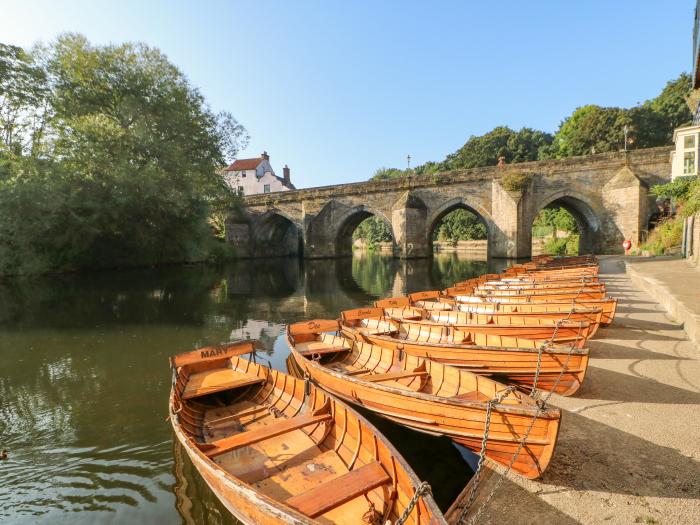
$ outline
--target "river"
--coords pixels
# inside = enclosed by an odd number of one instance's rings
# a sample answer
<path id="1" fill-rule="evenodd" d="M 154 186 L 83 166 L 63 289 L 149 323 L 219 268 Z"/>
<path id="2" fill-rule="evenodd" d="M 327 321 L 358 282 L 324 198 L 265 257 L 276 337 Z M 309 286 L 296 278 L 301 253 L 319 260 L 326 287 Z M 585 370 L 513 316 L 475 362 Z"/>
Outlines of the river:
<path id="1" fill-rule="evenodd" d="M 337 317 L 340 310 L 366 305 L 380 297 L 449 286 L 455 281 L 503 268 L 504 262 L 473 261 L 454 254 L 440 254 L 429 260 L 400 261 L 373 253 L 363 253 L 347 259 L 304 261 L 285 259 L 243 261 L 224 267 L 193 266 L 0 280 L 0 447 L 8 450 L 8 459 L 0 462 L 0 523 L 116 523 L 235 523 L 197 475 L 183 452 L 173 441 L 170 423 L 165 420 L 170 387 L 169 356 L 198 346 L 247 337 L 259 339 L 272 365 L 283 370 L 288 349 L 282 335 L 284 324 L 306 319 Z M 372 416 L 371 420 L 388 436 L 421 477 L 430 482 L 439 505 L 445 509 L 471 476 L 475 457 L 444 438 L 429 437 Z"/>

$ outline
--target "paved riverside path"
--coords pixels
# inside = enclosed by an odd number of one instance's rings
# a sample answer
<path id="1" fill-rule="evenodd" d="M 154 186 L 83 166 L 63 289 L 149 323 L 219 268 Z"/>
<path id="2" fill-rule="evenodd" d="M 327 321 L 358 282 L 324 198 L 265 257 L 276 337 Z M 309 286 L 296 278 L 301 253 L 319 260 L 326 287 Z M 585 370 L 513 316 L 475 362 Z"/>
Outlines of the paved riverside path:
<path id="1" fill-rule="evenodd" d="M 569 398 L 553 395 L 550 402 L 562 409 L 562 421 L 557 448 L 548 469 L 540 480 L 529 481 L 512 474 L 505 479 L 477 522 L 485 524 L 569 524 L 580 523 L 627 524 L 631 523 L 700 524 L 700 350 L 688 340 L 681 326 L 669 320 L 660 304 L 646 293 L 634 287 L 626 274 L 622 257 L 601 257 L 601 279 L 605 280 L 608 293 L 619 299 L 616 319 L 611 327 L 601 328 L 589 345 L 591 356 L 588 372 L 581 390 Z M 500 475 L 493 475 L 484 483 L 470 513 L 474 514 Z"/>

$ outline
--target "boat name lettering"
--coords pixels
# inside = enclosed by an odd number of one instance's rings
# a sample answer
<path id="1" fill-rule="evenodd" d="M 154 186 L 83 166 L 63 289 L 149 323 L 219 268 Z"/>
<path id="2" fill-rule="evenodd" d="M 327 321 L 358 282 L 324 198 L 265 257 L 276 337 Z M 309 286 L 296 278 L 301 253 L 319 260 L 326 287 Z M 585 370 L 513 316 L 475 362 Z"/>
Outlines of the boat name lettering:
<path id="1" fill-rule="evenodd" d="M 224 354 L 226 354 L 227 350 L 226 348 L 214 348 L 212 349 L 206 350 L 202 350 L 200 353 L 201 358 L 206 358 L 218 356 Z"/>

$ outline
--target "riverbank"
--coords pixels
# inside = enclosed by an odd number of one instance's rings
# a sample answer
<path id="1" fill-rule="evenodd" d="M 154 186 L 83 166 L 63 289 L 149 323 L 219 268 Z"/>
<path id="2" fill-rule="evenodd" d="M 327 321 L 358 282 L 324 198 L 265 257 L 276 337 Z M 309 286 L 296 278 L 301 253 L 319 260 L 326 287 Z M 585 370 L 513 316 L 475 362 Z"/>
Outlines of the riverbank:
<path id="1" fill-rule="evenodd" d="M 601 523 L 700 524 L 700 351 L 676 322 L 670 320 L 659 301 L 633 284 L 621 256 L 601 257 L 601 278 L 605 280 L 609 293 L 619 299 L 618 312 L 613 326 L 601 330 L 590 344 L 591 356 L 587 377 L 580 391 L 571 399 L 553 395 L 550 402 L 562 409 L 562 423 L 557 448 L 549 468 L 540 480 L 529 481 L 510 474 L 505 480 L 497 472 L 482 484 L 471 512 L 473 517 L 498 481 L 503 480 L 477 522 L 481 524 Z"/>

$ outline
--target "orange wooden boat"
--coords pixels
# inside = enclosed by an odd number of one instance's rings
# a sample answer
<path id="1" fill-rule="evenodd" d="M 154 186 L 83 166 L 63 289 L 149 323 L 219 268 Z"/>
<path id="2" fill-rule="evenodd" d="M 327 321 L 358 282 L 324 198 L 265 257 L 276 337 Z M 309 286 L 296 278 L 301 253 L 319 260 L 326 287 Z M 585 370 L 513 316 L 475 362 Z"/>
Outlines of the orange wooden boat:
<path id="1" fill-rule="evenodd" d="M 402 351 L 409 355 L 428 358 L 438 362 L 464 368 L 480 375 L 486 375 L 502 382 L 514 384 L 530 390 L 535 384 L 539 354 L 541 353 L 540 371 L 537 380 L 537 389 L 551 390 L 560 376 L 555 392 L 565 396 L 571 395 L 579 389 L 588 367 L 588 349 L 554 343 L 548 344 L 530 339 L 479 334 L 473 338 L 454 327 L 436 324 L 427 325 L 416 322 L 357 318 L 351 321 L 343 322 L 342 331 L 348 338 L 369 342 L 389 349 Z"/>
<path id="2" fill-rule="evenodd" d="M 590 334 L 591 326 L 587 321 L 580 321 L 576 322 L 568 320 L 534 319 L 528 324 L 505 323 L 501 324 L 491 323 L 480 324 L 470 323 L 451 324 L 448 316 L 438 321 L 428 320 L 411 320 L 412 327 L 417 330 L 430 330 L 432 326 L 452 326 L 461 333 L 466 339 L 476 342 L 480 336 L 492 337 L 493 343 L 485 343 L 501 346 L 518 345 L 516 341 L 520 339 L 526 339 L 538 342 L 550 342 L 564 344 L 572 344 L 580 348 L 584 347 Z M 395 322 L 389 317 L 385 316 L 384 309 L 375 307 L 349 310 L 341 312 L 341 318 L 344 324 L 352 325 L 354 321 L 376 321 L 380 323 L 390 323 Z"/>
<path id="3" fill-rule="evenodd" d="M 582 277 L 586 275 L 597 276 L 599 272 L 598 266 L 586 265 L 573 265 L 571 266 L 549 267 L 541 267 L 535 266 L 531 267 L 521 266 L 513 266 L 503 271 L 501 276 L 526 275 L 530 277 L 538 278 L 552 276 Z"/>
<path id="4" fill-rule="evenodd" d="M 617 299 L 606 297 L 602 299 L 587 299 L 577 298 L 573 300 L 562 299 L 547 301 L 532 300 L 526 296 L 512 296 L 508 297 L 471 297 L 467 299 L 461 297 L 457 309 L 468 309 L 472 307 L 485 307 L 492 304 L 500 311 L 543 311 L 551 308 L 560 309 L 571 309 L 571 307 L 598 308 L 602 309 L 601 325 L 608 326 L 613 322 L 615 316 L 617 304 Z M 437 301 L 425 300 L 414 303 L 424 308 L 429 308 Z M 437 302 L 441 303 L 446 302 L 450 304 L 453 300 L 441 298 Z M 435 309 L 447 309 L 439 304 Z"/>
<path id="5" fill-rule="evenodd" d="M 570 288 L 540 289 L 502 289 L 484 290 L 476 289 L 470 294 L 464 294 L 467 295 L 496 297 L 517 296 L 523 296 L 541 297 L 545 301 L 549 299 L 558 297 L 571 299 L 581 297 L 595 299 L 601 299 L 606 296 L 606 292 L 597 288 L 581 287 L 572 287 Z"/>
<path id="6" fill-rule="evenodd" d="M 601 282 L 594 282 L 574 281 L 568 280 L 566 281 L 558 281 L 554 282 L 550 281 L 515 282 L 489 281 L 472 286 L 474 290 L 499 290 L 503 289 L 508 290 L 531 291 L 577 291 L 582 288 L 589 290 L 594 290 L 605 291 L 605 284 Z"/>
<path id="7" fill-rule="evenodd" d="M 307 373 L 316 384 L 344 399 L 373 411 L 382 416 L 419 431 L 446 436 L 479 454 L 486 426 L 487 402 L 500 394 L 503 399 L 492 408 L 485 455 L 505 466 L 511 461 L 535 416 L 535 421 L 513 465 L 515 471 L 528 478 L 538 478 L 549 464 L 555 445 L 561 416 L 559 409 L 551 407 L 539 408 L 531 397 L 516 391 L 510 391 L 502 384 L 470 372 L 360 341 L 355 341 L 324 332 L 338 330 L 338 321 L 316 321 L 290 325 L 287 329 L 289 347 L 300 374 Z"/>
<path id="8" fill-rule="evenodd" d="M 276 525 L 347 524 L 396 522 L 421 484 L 407 463 L 381 433 L 352 409 L 311 384 L 239 357 L 254 350 L 251 341 L 201 349 L 171 357 L 173 383 L 170 398 L 170 417 L 175 434 L 201 476 L 232 515 L 247 525 Z M 422 493 L 410 513 L 406 523 L 428 525 L 446 525 L 446 521 L 429 493 Z"/>
<path id="9" fill-rule="evenodd" d="M 415 321 L 420 320 L 457 326 L 466 325 L 480 325 L 485 324 L 503 326 L 538 326 L 549 325 L 559 322 L 568 321 L 574 323 L 587 323 L 586 339 L 592 338 L 599 328 L 602 316 L 602 308 L 583 308 L 553 309 L 547 312 L 503 312 L 492 309 L 484 309 L 476 305 L 458 305 L 466 308 L 454 310 L 427 310 L 422 308 L 409 306 L 402 308 L 384 308 L 384 315 L 391 318 Z"/>
<path id="10" fill-rule="evenodd" d="M 572 302 L 529 302 L 522 300 L 515 302 L 478 300 L 471 303 L 458 303 L 451 298 L 438 292 L 435 297 L 412 301 L 409 296 L 397 296 L 376 301 L 375 306 L 385 308 L 400 308 L 412 306 L 427 310 L 450 311 L 456 310 L 465 311 L 473 311 L 481 313 L 506 312 L 521 313 L 543 313 L 552 312 L 568 314 L 572 307 Z M 581 309 L 585 311 L 592 311 L 601 310 L 600 325 L 605 326 L 611 324 L 614 319 L 617 303 L 616 299 L 609 297 L 603 300 L 577 301 L 573 302 L 575 310 Z"/>

